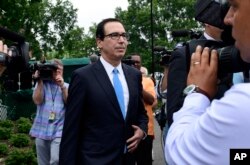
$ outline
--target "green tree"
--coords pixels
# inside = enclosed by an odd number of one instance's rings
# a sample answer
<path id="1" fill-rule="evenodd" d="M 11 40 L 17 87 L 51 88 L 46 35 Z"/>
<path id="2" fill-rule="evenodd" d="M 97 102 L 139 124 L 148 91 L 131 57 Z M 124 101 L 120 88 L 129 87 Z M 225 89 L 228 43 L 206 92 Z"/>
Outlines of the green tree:
<path id="1" fill-rule="evenodd" d="M 153 46 L 164 46 L 168 48 L 168 49 L 172 49 L 175 44 L 184 38 L 175 39 L 172 41 L 167 41 L 167 32 L 178 29 L 191 29 L 199 26 L 194 19 L 194 10 L 193 6 L 194 4 L 194 0 L 152 0 L 152 7 L 150 0 L 128 0 L 129 4 L 128 9 L 123 11 L 120 7 L 116 9 L 115 16 L 124 22 L 127 30 L 130 34 L 130 45 L 129 43 L 127 54 L 129 54 L 133 52 L 137 52 L 141 54 L 143 59 L 143 64 L 152 72 L 152 40 L 153 42 Z M 151 36 L 153 31 L 153 37 Z M 152 15 L 150 14 L 152 10 Z M 152 17 L 152 22 L 150 21 Z"/>
<path id="2" fill-rule="evenodd" d="M 63 54 L 65 50 L 64 47 L 65 41 L 69 38 L 68 36 L 71 32 L 75 25 L 77 17 L 76 13 L 78 9 L 74 9 L 72 3 L 67 0 L 58 0 L 54 1 L 50 0 L 6 0 L 4 1 L 0 1 L 0 25 L 7 28 L 12 31 L 17 32 L 25 37 L 28 42 L 31 43 L 31 47 L 33 50 L 33 55 L 39 58 L 42 52 L 46 55 L 53 50 L 59 52 L 59 54 Z"/>

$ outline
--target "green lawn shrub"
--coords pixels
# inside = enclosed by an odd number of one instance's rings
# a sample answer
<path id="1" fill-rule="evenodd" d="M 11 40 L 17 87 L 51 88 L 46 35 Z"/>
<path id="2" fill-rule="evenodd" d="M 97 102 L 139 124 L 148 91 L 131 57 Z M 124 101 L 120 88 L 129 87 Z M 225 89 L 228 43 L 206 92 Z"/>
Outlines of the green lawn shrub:
<path id="1" fill-rule="evenodd" d="M 10 143 L 14 146 L 19 148 L 24 147 L 25 147 L 29 146 L 30 142 L 30 137 L 27 135 L 26 134 L 18 133 L 19 134 L 12 135 L 10 139 Z"/>

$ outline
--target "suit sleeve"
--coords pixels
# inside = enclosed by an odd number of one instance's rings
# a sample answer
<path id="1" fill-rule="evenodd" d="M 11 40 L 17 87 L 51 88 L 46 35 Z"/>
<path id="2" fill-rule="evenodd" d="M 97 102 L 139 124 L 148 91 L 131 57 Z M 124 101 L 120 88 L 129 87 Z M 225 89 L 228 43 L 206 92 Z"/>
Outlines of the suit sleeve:
<path id="1" fill-rule="evenodd" d="M 172 124 L 173 120 L 173 113 L 177 111 L 182 107 L 184 100 L 183 89 L 185 88 L 186 84 L 187 74 L 187 70 L 185 47 L 183 47 L 178 49 L 173 52 L 171 57 L 170 62 L 168 77 L 168 83 L 167 90 L 168 88 L 167 99 L 167 117 L 169 127 Z"/>
<path id="2" fill-rule="evenodd" d="M 66 109 L 64 125 L 60 147 L 59 164 L 62 165 L 73 165 L 77 164 L 77 152 L 79 144 L 80 131 L 81 120 L 83 105 L 83 101 L 85 97 L 86 90 L 83 88 L 85 87 L 84 82 L 82 77 L 80 77 L 80 73 L 74 72 L 71 79 L 72 80 L 69 87 L 69 92 Z"/>
<path id="3" fill-rule="evenodd" d="M 148 130 L 148 118 L 147 113 L 144 107 L 143 100 L 142 92 L 143 88 L 142 83 L 142 76 L 139 72 L 139 77 L 138 75 L 139 79 L 138 84 L 139 88 L 137 89 L 139 89 L 139 93 L 140 99 L 138 99 L 138 106 L 139 110 L 137 111 L 139 111 L 138 116 L 138 125 L 146 134 Z"/>

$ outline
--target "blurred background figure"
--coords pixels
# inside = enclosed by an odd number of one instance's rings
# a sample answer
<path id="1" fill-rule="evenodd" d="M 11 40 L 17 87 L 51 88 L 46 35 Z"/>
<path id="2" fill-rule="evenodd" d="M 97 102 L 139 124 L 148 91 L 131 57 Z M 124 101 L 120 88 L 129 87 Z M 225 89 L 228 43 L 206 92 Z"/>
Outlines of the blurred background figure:
<path id="1" fill-rule="evenodd" d="M 142 74 L 142 76 L 143 76 L 147 77 L 148 75 L 148 71 L 146 67 L 142 66 L 141 66 L 140 70 Z"/>
<path id="2" fill-rule="evenodd" d="M 12 52 L 10 50 L 8 53 L 8 49 L 7 45 L 2 42 L 2 40 L 0 40 L 0 57 L 2 62 L 3 60 L 4 59 L 8 57 L 6 56 L 11 56 Z M 5 64 L 4 63 L 0 63 L 0 77 L 2 75 L 6 68 Z"/>
<path id="3" fill-rule="evenodd" d="M 139 165 L 152 165 L 153 157 L 152 158 L 153 145 L 153 141 L 155 136 L 154 133 L 154 121 L 153 110 L 157 103 L 156 92 L 155 94 L 154 84 L 153 80 L 149 77 L 147 77 L 148 73 L 147 68 L 141 66 L 141 56 L 137 53 L 133 53 L 130 57 L 134 64 L 133 66 L 142 72 L 143 78 L 142 76 L 143 94 L 143 100 L 145 108 L 147 112 L 148 120 L 149 118 L 148 125 L 148 129 L 147 134 L 148 136 L 143 140 L 141 142 L 138 147 L 136 151 L 136 164 Z"/>
<path id="4" fill-rule="evenodd" d="M 99 56 L 94 53 L 93 55 L 92 53 L 89 57 L 90 61 L 90 64 L 92 64 L 96 62 L 97 62 L 97 61 L 99 58 Z"/>

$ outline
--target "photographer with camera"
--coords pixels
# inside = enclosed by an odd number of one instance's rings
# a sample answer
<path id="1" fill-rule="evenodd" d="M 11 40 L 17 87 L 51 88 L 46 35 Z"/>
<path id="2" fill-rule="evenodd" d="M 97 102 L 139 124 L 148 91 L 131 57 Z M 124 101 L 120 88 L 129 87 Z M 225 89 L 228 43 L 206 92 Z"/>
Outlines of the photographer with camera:
<path id="1" fill-rule="evenodd" d="M 180 48 L 175 49 L 172 54 L 170 61 L 170 64 L 168 78 L 168 84 L 167 107 L 168 112 L 167 115 L 167 123 L 166 127 L 170 127 L 173 121 L 173 114 L 181 108 L 185 99 L 185 95 L 183 95 L 183 91 L 186 86 L 187 75 L 189 70 L 190 61 L 192 53 L 194 52 L 197 45 L 202 45 L 205 47 L 216 48 L 220 48 L 224 46 L 232 45 L 234 43 L 234 39 L 231 36 L 231 27 L 227 26 L 223 23 L 223 19 L 229 7 L 225 2 L 221 4 L 217 1 L 209 0 L 204 1 L 202 0 L 198 0 L 195 4 L 195 19 L 202 23 L 204 26 L 204 32 L 202 36 L 198 39 L 194 39 L 184 44 L 184 46 Z M 222 71 L 222 69 L 227 71 L 218 73 L 219 77 L 217 84 L 218 89 L 216 94 L 215 99 L 221 98 L 224 94 L 232 85 L 232 72 L 228 72 L 227 70 L 233 70 L 235 61 L 239 59 L 235 55 L 231 57 L 231 53 L 234 49 L 231 50 L 221 49 L 220 56 L 220 63 L 219 70 Z M 210 15 L 213 14 L 213 17 Z"/>
<path id="2" fill-rule="evenodd" d="M 34 76 L 37 80 L 35 88 L 33 92 L 33 100 L 37 107 L 37 111 L 30 133 L 31 136 L 36 138 L 35 140 L 37 156 L 38 164 L 41 165 L 54 164 L 58 164 L 59 160 L 59 149 L 62 133 L 64 121 L 65 106 L 68 94 L 68 88 L 69 84 L 64 82 L 63 75 L 63 65 L 61 60 L 55 59 L 52 62 L 52 64 L 58 67 L 52 71 L 52 79 L 45 79 L 38 74 L 42 71 L 37 70 Z"/>
<path id="3" fill-rule="evenodd" d="M 187 96 L 181 109 L 174 114 L 174 121 L 169 130 L 165 147 L 165 156 L 169 164 L 234 164 L 233 162 L 243 164 L 247 163 L 243 160 L 239 159 L 231 159 L 230 163 L 230 149 L 250 149 L 250 135 L 249 131 L 250 119 L 249 103 L 250 101 L 250 87 L 249 83 L 240 83 L 231 87 L 220 100 L 215 100 L 211 101 L 214 97 L 217 91 L 217 84 L 218 64 L 219 60 L 217 51 L 211 50 L 205 46 L 204 50 L 200 45 L 192 55 L 190 69 L 187 80 L 187 88 L 185 88 L 184 92 Z M 250 25 L 249 18 L 250 0 L 229 0 L 230 8 L 224 19 L 225 24 L 232 25 L 232 36 L 236 39 L 235 46 L 239 49 L 241 59 L 246 62 L 250 63 Z"/>
<path id="4" fill-rule="evenodd" d="M 177 111 L 182 107 L 185 96 L 184 96 L 182 91 L 186 86 L 186 82 L 188 70 L 187 65 L 189 66 L 187 61 L 189 57 L 188 53 L 187 48 L 188 45 L 184 45 L 183 47 L 177 48 L 177 49 L 173 51 L 170 61 L 169 71 L 168 78 L 168 85 L 167 106 L 168 112 L 167 116 L 168 126 L 172 125 L 173 119 L 173 113 Z M 208 24 L 204 24 L 204 31 L 203 35 L 198 39 L 201 40 L 210 40 L 221 41 L 221 35 L 223 30 Z M 225 90 L 224 91 L 224 87 L 223 90 L 220 90 L 217 95 L 218 98 L 222 96 Z M 227 83 L 230 84 L 232 83 Z"/>
<path id="5" fill-rule="evenodd" d="M 8 56 L 11 56 L 12 54 L 12 52 L 10 51 L 8 51 L 8 46 L 6 44 L 5 45 L 1 39 L 0 42 L 0 56 L 1 60 L 3 57 L 4 59 Z M 6 67 L 5 63 L 0 63 L 0 77 L 2 75 L 6 68 Z"/>

